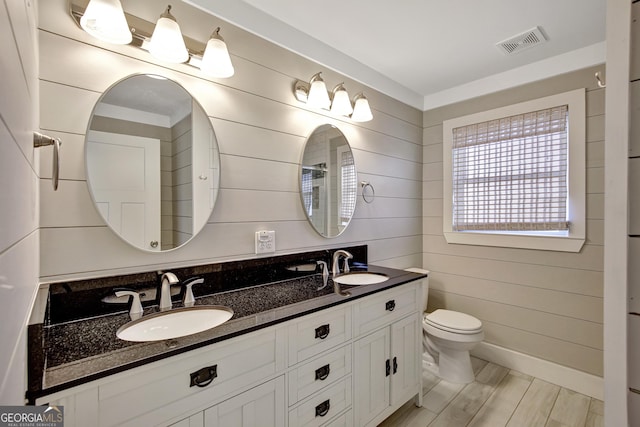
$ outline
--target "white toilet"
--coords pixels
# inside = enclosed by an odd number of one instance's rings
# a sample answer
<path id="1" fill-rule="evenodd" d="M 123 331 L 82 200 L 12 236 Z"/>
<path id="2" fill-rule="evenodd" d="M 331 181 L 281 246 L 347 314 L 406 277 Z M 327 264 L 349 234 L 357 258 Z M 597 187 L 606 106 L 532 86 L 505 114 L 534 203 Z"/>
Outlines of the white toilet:
<path id="1" fill-rule="evenodd" d="M 481 321 L 470 315 L 450 310 L 438 309 L 430 314 L 426 313 L 428 297 L 428 278 L 423 280 L 424 285 L 423 290 L 424 294 L 423 309 L 424 313 L 423 320 L 423 359 L 425 368 L 442 379 L 454 383 L 468 383 L 473 381 L 475 376 L 472 369 L 469 351 L 485 338 Z M 412 268 L 407 270 L 424 274 L 429 273 L 424 270 Z"/>

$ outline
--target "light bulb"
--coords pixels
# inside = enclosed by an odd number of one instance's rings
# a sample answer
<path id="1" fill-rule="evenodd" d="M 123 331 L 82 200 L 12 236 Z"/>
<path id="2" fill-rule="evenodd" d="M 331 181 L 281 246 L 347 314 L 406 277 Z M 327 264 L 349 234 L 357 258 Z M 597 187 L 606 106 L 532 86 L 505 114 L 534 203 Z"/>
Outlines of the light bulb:
<path id="1" fill-rule="evenodd" d="M 342 82 L 333 89 L 333 99 L 331 105 L 331 112 L 337 115 L 341 115 L 348 116 L 353 112 L 353 110 L 349 96 Z"/>
<path id="2" fill-rule="evenodd" d="M 325 84 L 323 80 L 320 76 L 321 73 L 316 73 L 311 79 L 311 84 L 308 96 L 307 103 L 310 107 L 322 109 L 329 109 L 331 103 Z"/>
<path id="3" fill-rule="evenodd" d="M 94 37 L 107 42 L 117 44 L 129 44 L 132 40 L 132 35 L 125 17 L 120 0 L 91 0 L 80 20 L 81 27 L 88 33 Z"/>
<path id="4" fill-rule="evenodd" d="M 353 112 L 351 116 L 351 119 L 356 122 L 364 122 L 372 120 L 373 117 L 367 98 L 361 93 L 355 96 L 355 100 Z"/>
<path id="5" fill-rule="evenodd" d="M 182 63 L 188 60 L 189 55 L 184 42 L 179 25 L 173 16 L 170 12 L 171 6 L 169 5 L 164 13 L 160 17 L 157 22 L 149 44 L 149 52 L 158 59 L 167 62 L 178 63 Z"/>
<path id="6" fill-rule="evenodd" d="M 218 27 L 211 36 L 207 43 L 200 67 L 203 72 L 204 73 L 213 77 L 224 78 L 233 76 L 234 70 L 226 44 L 223 39 L 219 34 L 220 27 Z"/>

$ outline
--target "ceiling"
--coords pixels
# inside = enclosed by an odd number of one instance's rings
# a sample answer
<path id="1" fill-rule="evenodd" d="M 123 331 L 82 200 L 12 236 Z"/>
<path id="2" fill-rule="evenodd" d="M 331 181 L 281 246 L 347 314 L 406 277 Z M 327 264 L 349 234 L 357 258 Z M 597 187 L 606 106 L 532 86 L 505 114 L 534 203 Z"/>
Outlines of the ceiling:
<path id="1" fill-rule="evenodd" d="M 413 106 L 424 110 L 597 64 L 605 62 L 605 0 L 398 0 L 327 0 L 305 4 L 299 0 L 185 0 L 228 21 Z M 503 54 L 495 44 L 538 26 L 548 40 L 544 43 L 512 55 Z"/>

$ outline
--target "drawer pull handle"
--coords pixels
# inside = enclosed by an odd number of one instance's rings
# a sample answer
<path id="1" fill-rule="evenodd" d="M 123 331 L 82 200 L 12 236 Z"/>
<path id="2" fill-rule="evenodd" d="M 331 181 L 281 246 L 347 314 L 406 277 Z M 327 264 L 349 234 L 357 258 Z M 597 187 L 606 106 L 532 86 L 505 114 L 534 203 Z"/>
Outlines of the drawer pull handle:
<path id="1" fill-rule="evenodd" d="M 393 374 L 396 374 L 398 369 L 397 357 L 394 357 L 393 360 Z"/>
<path id="2" fill-rule="evenodd" d="M 391 372 L 391 366 L 390 361 L 388 358 L 385 363 L 386 367 L 386 376 L 389 376 Z"/>
<path id="3" fill-rule="evenodd" d="M 191 381 L 190 382 L 190 387 L 196 386 L 201 387 L 205 387 L 212 383 L 217 376 L 217 364 L 209 367 L 205 367 L 197 371 L 190 374 Z"/>
<path id="4" fill-rule="evenodd" d="M 325 324 L 320 326 L 315 329 L 315 338 L 325 339 L 329 334 L 330 332 L 330 326 L 329 324 Z"/>
<path id="5" fill-rule="evenodd" d="M 328 364 L 319 368 L 315 371 L 315 380 L 319 380 L 323 381 L 324 380 L 329 376 L 330 372 L 330 365 Z"/>
<path id="6" fill-rule="evenodd" d="M 395 308 L 395 300 L 391 300 L 387 302 L 386 301 L 385 308 L 388 311 L 393 311 Z"/>
<path id="7" fill-rule="evenodd" d="M 318 416 L 323 417 L 329 412 L 330 408 L 330 400 L 328 399 L 317 406 L 316 405 L 315 411 L 316 417 Z"/>

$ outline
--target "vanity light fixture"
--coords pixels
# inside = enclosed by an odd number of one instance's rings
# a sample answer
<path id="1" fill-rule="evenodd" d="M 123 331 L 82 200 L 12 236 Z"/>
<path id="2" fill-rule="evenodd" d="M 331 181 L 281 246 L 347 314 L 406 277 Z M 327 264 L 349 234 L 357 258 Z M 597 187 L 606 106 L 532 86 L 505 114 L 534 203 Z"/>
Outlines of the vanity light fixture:
<path id="1" fill-rule="evenodd" d="M 179 26 L 175 18 L 171 13 L 171 5 L 168 5 L 166 11 L 161 15 L 157 22 L 149 43 L 149 52 L 156 58 L 162 61 L 174 63 L 181 63 L 185 62 L 190 58 Z"/>
<path id="2" fill-rule="evenodd" d="M 352 120 L 358 122 L 364 122 L 372 120 L 373 116 L 367 99 L 362 92 L 361 92 L 354 97 L 354 108 L 351 117 Z"/>
<path id="3" fill-rule="evenodd" d="M 132 40 L 132 35 L 127 23 L 122 6 L 119 0 L 90 0 L 85 12 L 80 20 L 80 25 L 86 32 L 99 39 L 110 43 L 119 44 L 129 44 Z"/>
<path id="4" fill-rule="evenodd" d="M 182 63 L 201 69 L 202 73 L 212 77 L 221 78 L 231 77 L 234 73 L 234 68 L 225 42 L 219 34 L 220 27 L 216 28 L 206 45 L 202 42 L 183 36 L 175 17 L 171 14 L 170 4 L 155 24 L 124 12 L 120 0 L 90 0 L 85 9 L 80 0 L 69 0 L 71 16 L 78 25 L 89 34 L 103 41 L 119 44 L 128 44 L 149 51 L 153 56 L 162 61 L 174 63 Z"/>
<path id="5" fill-rule="evenodd" d="M 313 75 L 309 82 L 298 80 L 294 83 L 294 95 L 298 101 L 305 103 L 312 108 L 329 110 L 332 114 L 349 117 L 355 122 L 364 122 L 372 120 L 373 116 L 367 99 L 361 91 L 355 98 L 353 106 L 343 82 L 336 85 L 331 92 L 331 98 L 327 90 L 325 84 L 319 73 Z"/>
<path id="6" fill-rule="evenodd" d="M 200 67 L 202 72 L 213 77 L 225 78 L 230 77 L 234 74 L 234 68 L 231 62 L 226 43 L 219 33 L 221 27 L 217 27 L 214 31 L 207 43 L 202 59 Z"/>
<path id="7" fill-rule="evenodd" d="M 348 116 L 352 114 L 353 110 L 349 96 L 344 86 L 344 83 L 339 83 L 332 91 L 332 100 L 331 107 L 330 111 L 335 114 L 339 115 Z"/>

